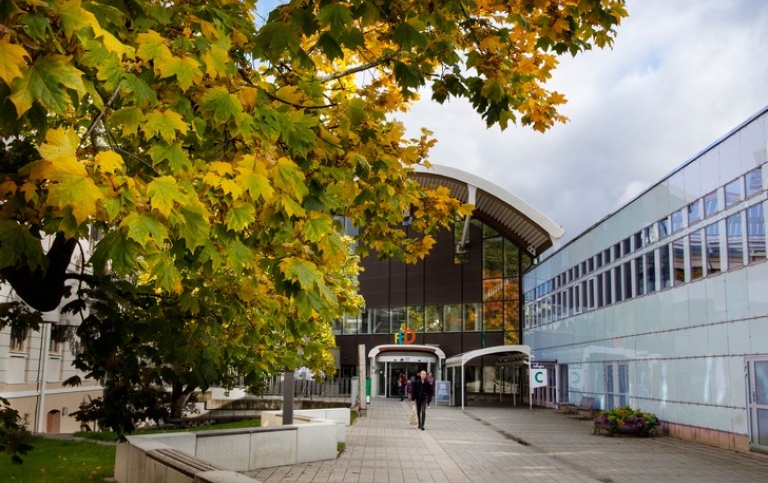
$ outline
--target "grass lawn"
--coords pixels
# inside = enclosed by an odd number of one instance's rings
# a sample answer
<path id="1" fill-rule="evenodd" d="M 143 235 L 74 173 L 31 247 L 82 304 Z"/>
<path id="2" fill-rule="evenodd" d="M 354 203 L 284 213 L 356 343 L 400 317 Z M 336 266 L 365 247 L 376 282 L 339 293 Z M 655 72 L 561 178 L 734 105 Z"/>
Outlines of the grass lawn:
<path id="1" fill-rule="evenodd" d="M 12 464 L 8 455 L 0 454 L 0 482 L 28 482 L 33 483 L 56 482 L 75 482 L 103 481 L 114 474 L 115 446 L 85 441 L 71 441 L 38 437 L 34 437 L 31 443 L 35 448 L 22 458 L 25 462 L 21 465 Z"/>
<path id="2" fill-rule="evenodd" d="M 21 465 L 11 464 L 10 456 L 0 453 L 0 483 L 39 483 L 56 482 L 75 483 L 93 481 L 102 481 L 114 475 L 115 451 L 115 444 L 100 444 L 99 441 L 114 442 L 116 438 L 115 434 L 110 432 L 78 432 L 75 436 L 95 440 L 93 441 L 76 441 L 39 437 L 34 437 L 31 442 L 34 449 L 22 457 L 25 462 Z M 260 426 L 260 418 L 242 421 L 175 430 L 173 431 L 196 431 L 240 428 Z M 133 434 L 145 434 L 171 431 L 145 430 Z"/>

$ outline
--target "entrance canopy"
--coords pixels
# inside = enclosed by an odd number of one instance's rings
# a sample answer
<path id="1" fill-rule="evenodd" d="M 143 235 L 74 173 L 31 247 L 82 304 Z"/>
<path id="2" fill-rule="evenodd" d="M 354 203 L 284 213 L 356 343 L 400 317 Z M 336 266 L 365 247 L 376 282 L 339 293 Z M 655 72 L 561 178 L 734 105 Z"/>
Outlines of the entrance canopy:
<path id="1" fill-rule="evenodd" d="M 446 360 L 446 368 L 459 367 L 463 368 L 466 363 L 476 358 L 488 355 L 507 356 L 512 356 L 519 355 L 522 360 L 530 360 L 531 348 L 525 345 L 503 345 L 479 349 L 455 355 Z"/>
<path id="2" fill-rule="evenodd" d="M 503 345 L 474 350 L 452 356 L 446 360 L 446 369 L 459 369 L 461 374 L 461 406 L 464 410 L 465 402 L 465 365 L 474 359 L 485 356 L 499 356 L 499 365 L 506 365 L 518 362 L 529 365 L 531 357 L 531 350 L 529 346 L 523 345 Z"/>
<path id="3" fill-rule="evenodd" d="M 440 363 L 445 360 L 445 354 L 439 347 L 426 345 L 410 344 L 403 345 L 399 344 L 385 344 L 383 345 L 379 345 L 371 349 L 368 354 L 369 359 L 376 357 L 380 354 L 389 352 L 409 354 L 410 353 L 430 353 L 435 355 Z"/>

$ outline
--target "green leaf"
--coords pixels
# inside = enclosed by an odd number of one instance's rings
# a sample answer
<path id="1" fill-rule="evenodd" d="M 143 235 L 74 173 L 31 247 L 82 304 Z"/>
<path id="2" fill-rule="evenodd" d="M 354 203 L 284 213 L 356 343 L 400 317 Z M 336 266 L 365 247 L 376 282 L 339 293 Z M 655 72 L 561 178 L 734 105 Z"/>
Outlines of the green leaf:
<path id="1" fill-rule="evenodd" d="M 209 237 L 209 230 L 210 226 L 203 213 L 192 208 L 182 207 L 178 210 L 171 211 L 170 217 L 171 223 L 177 228 L 180 238 L 184 240 L 186 248 L 191 252 L 197 248 L 205 245 Z"/>
<path id="2" fill-rule="evenodd" d="M 404 50 L 410 50 L 415 47 L 423 50 L 427 45 L 428 40 L 426 36 L 413 27 L 410 23 L 404 21 L 399 24 L 393 33 L 393 40 Z"/>
<path id="3" fill-rule="evenodd" d="M 151 260 L 152 264 L 150 272 L 150 276 L 156 280 L 160 288 L 170 292 L 180 293 L 182 289 L 180 273 L 169 256 L 165 254 L 161 254 Z"/>
<path id="4" fill-rule="evenodd" d="M 160 62 L 171 58 L 172 56 L 170 50 L 165 44 L 165 40 L 158 32 L 151 30 L 147 32 L 139 34 L 136 41 L 139 46 L 136 55 L 141 59 L 147 62 L 151 61 Z"/>
<path id="5" fill-rule="evenodd" d="M 398 85 L 405 89 L 416 89 L 424 85 L 424 78 L 420 71 L 404 63 L 395 60 L 394 65 L 394 72 Z"/>
<path id="6" fill-rule="evenodd" d="M 73 216 L 78 224 L 85 222 L 90 216 L 95 215 L 98 203 L 103 200 L 103 195 L 90 177 L 66 176 L 60 183 L 54 184 L 50 187 L 48 197 L 48 203 L 63 210 L 66 207 L 71 207 Z"/>
<path id="7" fill-rule="evenodd" d="M 322 284 L 322 274 L 314 263 L 294 257 L 289 257 L 280 262 L 280 268 L 286 279 L 299 283 L 303 290 L 311 290 L 316 286 Z"/>
<path id="8" fill-rule="evenodd" d="M 321 34 L 317 42 L 317 46 L 325 53 L 329 60 L 340 59 L 344 58 L 343 50 L 335 38 L 328 32 L 323 32 L 325 33 Z"/>
<path id="9" fill-rule="evenodd" d="M 153 210 L 157 210 L 161 214 L 167 218 L 177 203 L 182 205 L 186 203 L 186 196 L 177 188 L 176 179 L 170 176 L 164 176 L 155 179 L 147 185 L 147 194 L 150 199 L 150 203 Z"/>
<path id="10" fill-rule="evenodd" d="M 226 253 L 227 255 L 227 263 L 229 267 L 235 271 L 235 273 L 241 273 L 245 267 L 252 265 L 255 259 L 255 255 L 253 251 L 239 240 L 235 240 L 227 249 Z"/>
<path id="11" fill-rule="evenodd" d="M 48 35 L 52 34 L 52 28 L 50 23 L 46 17 L 38 13 L 30 12 L 25 15 L 22 21 L 24 32 L 40 42 L 44 42 Z"/>
<path id="12" fill-rule="evenodd" d="M 94 267 L 94 271 L 99 274 L 104 273 L 107 266 L 107 262 L 112 260 L 111 269 L 120 275 L 125 275 L 130 273 L 137 267 L 140 253 L 143 248 L 135 241 L 127 238 L 119 232 L 115 231 L 110 231 L 99 241 L 91 258 L 91 262 Z"/>
<path id="13" fill-rule="evenodd" d="M 75 33 L 89 26 L 96 30 L 99 26 L 97 19 L 92 13 L 82 8 L 80 0 L 70 0 L 59 7 L 58 11 L 61 24 L 63 30 L 68 39 Z"/>
<path id="14" fill-rule="evenodd" d="M 56 113 L 65 113 L 71 105 L 71 99 L 68 95 L 69 88 L 81 96 L 87 91 L 81 77 L 83 73 L 70 64 L 70 57 L 55 55 L 39 57 L 31 67 L 25 71 L 22 78 L 18 78 L 13 82 L 12 91 L 10 98 L 16 107 L 18 115 L 22 115 L 29 110 L 34 102 L 38 102 L 45 108 Z"/>
<path id="15" fill-rule="evenodd" d="M 236 232 L 239 232 L 245 229 L 255 221 L 256 211 L 254 205 L 250 203 L 240 202 L 236 202 L 228 209 L 225 218 L 225 223 L 228 228 Z"/>
<path id="16" fill-rule="evenodd" d="M 319 213 L 312 213 L 305 223 L 303 233 L 307 240 L 313 242 L 318 242 L 329 234 L 334 233 L 332 219 L 327 215 Z"/>
<path id="17" fill-rule="evenodd" d="M 8 220 L 0 220 L 0 246 L 3 248 L 0 251 L 0 268 L 14 266 L 20 262 L 28 264 L 31 269 L 37 268 L 42 261 L 43 257 L 42 247 L 39 239 L 36 238 L 30 233 L 28 228 L 14 221 Z"/>
<path id="18" fill-rule="evenodd" d="M 218 124 L 224 124 L 235 118 L 238 114 L 242 113 L 243 108 L 237 96 L 230 94 L 224 87 L 214 87 L 206 92 L 201 101 L 201 106 L 202 112 L 213 118 L 213 121 Z"/>
<path id="19" fill-rule="evenodd" d="M 164 142 L 159 142 L 153 144 L 149 151 L 149 153 L 155 165 L 158 165 L 164 161 L 168 161 L 169 165 L 174 173 L 180 172 L 190 167 L 191 163 L 187 151 L 178 143 L 169 144 Z"/>
<path id="20" fill-rule="evenodd" d="M 317 17 L 317 20 L 321 27 L 326 25 L 330 25 L 332 29 L 341 29 L 352 23 L 352 15 L 350 10 L 342 4 L 333 2 L 329 2 L 321 7 Z"/>
<path id="21" fill-rule="evenodd" d="M 154 106 L 158 103 L 157 95 L 153 88 L 146 82 L 143 79 L 132 74 L 126 74 L 123 80 L 123 88 L 134 95 L 136 105 L 141 106 L 145 105 Z"/>
<path id="22" fill-rule="evenodd" d="M 111 126 L 112 125 L 122 126 L 122 135 L 125 136 L 137 134 L 140 124 L 144 122 L 145 118 L 144 113 L 139 107 L 124 107 L 113 112 L 110 117 Z"/>
<path id="23" fill-rule="evenodd" d="M 153 242 L 158 245 L 162 244 L 168 237 L 168 232 L 164 225 L 151 214 L 134 212 L 126 216 L 119 226 L 127 230 L 127 237 L 137 242 L 143 247 L 149 247 Z"/>
<path id="24" fill-rule="evenodd" d="M 173 143 L 176 137 L 176 131 L 180 131 L 182 135 L 187 133 L 188 127 L 180 114 L 172 110 L 158 111 L 156 110 L 146 115 L 146 120 L 143 130 L 151 135 L 160 135 L 168 144 Z"/>
<path id="25" fill-rule="evenodd" d="M 179 84 L 183 91 L 187 91 L 192 85 L 201 83 L 203 78 L 203 73 L 201 63 L 195 58 L 191 56 L 179 57 L 174 56 L 169 59 L 158 60 L 157 64 L 163 78 L 175 76 Z"/>

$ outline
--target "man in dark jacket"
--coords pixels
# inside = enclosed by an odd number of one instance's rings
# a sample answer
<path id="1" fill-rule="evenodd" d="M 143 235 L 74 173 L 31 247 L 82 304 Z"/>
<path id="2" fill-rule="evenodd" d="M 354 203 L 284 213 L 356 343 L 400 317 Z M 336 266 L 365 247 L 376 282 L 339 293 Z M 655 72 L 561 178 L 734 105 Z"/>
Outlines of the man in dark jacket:
<path id="1" fill-rule="evenodd" d="M 427 373 L 423 369 L 415 380 L 412 390 L 413 398 L 415 402 L 418 419 L 418 428 L 424 430 L 427 402 L 433 395 L 433 389 L 427 378 Z"/>

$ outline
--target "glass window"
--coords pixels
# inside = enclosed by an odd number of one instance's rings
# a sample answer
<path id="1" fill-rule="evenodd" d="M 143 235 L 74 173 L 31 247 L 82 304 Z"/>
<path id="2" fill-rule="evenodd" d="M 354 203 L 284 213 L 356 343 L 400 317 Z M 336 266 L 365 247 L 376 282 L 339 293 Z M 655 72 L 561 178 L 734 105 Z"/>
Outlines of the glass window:
<path id="1" fill-rule="evenodd" d="M 613 256 L 613 260 L 617 260 L 617 259 L 621 258 L 621 248 L 620 243 L 618 243 L 613 246 L 613 252 L 614 252 Z"/>
<path id="2" fill-rule="evenodd" d="M 15 352 L 27 352 L 27 339 L 28 331 L 25 329 L 13 328 L 12 326 L 11 331 L 11 340 L 10 351 Z"/>
<path id="3" fill-rule="evenodd" d="M 479 303 L 463 304 L 464 316 L 464 332 L 471 332 L 480 331 L 482 327 L 482 312 Z"/>
<path id="4" fill-rule="evenodd" d="M 603 278 L 601 274 L 596 277 L 596 289 L 597 303 L 597 307 L 600 308 L 604 306 L 604 295 Z"/>
<path id="5" fill-rule="evenodd" d="M 568 311 L 566 315 L 571 316 L 575 314 L 574 291 L 574 287 L 569 287 L 567 294 L 567 303 Z"/>
<path id="6" fill-rule="evenodd" d="M 372 325 L 373 329 L 373 333 L 378 334 L 388 334 L 393 332 L 390 332 L 389 315 L 389 311 L 386 309 L 372 309 L 368 312 L 371 316 Z"/>
<path id="7" fill-rule="evenodd" d="M 407 311 L 405 307 L 398 307 L 390 309 L 390 314 L 392 330 L 392 334 L 398 332 L 401 328 L 404 329 L 408 327 L 407 322 Z"/>
<path id="8" fill-rule="evenodd" d="M 520 285 L 519 287 L 520 278 L 512 278 L 504 279 L 504 300 L 519 300 L 519 295 Z"/>
<path id="9" fill-rule="evenodd" d="M 504 297 L 504 279 L 499 278 L 497 279 L 491 279 L 483 280 L 483 301 L 496 300 L 502 300 Z M 537 295 L 539 296 L 543 295 L 543 286 L 539 286 L 537 289 Z"/>
<path id="10" fill-rule="evenodd" d="M 646 283 L 646 289 L 647 293 L 650 293 L 656 291 L 655 275 L 655 255 L 653 251 L 652 251 L 645 254 L 645 261 Z"/>
<path id="11" fill-rule="evenodd" d="M 426 332 L 434 333 L 443 331 L 443 305 L 430 305 L 425 307 L 425 326 Z"/>
<path id="12" fill-rule="evenodd" d="M 659 239 L 662 239 L 670 235 L 670 227 L 669 218 L 667 217 L 658 221 L 658 227 Z"/>
<path id="13" fill-rule="evenodd" d="M 359 333 L 366 334 L 371 333 L 371 322 L 372 312 L 365 310 L 361 313 L 360 320 Z"/>
<path id="14" fill-rule="evenodd" d="M 504 259 L 503 258 L 503 241 L 501 237 L 494 238 L 483 240 L 483 279 L 494 278 L 501 278 L 503 274 Z"/>
<path id="15" fill-rule="evenodd" d="M 741 213 L 736 213 L 726 219 L 727 248 L 728 264 L 728 270 L 739 268 L 743 266 L 743 253 L 742 232 Z"/>
<path id="16" fill-rule="evenodd" d="M 689 226 L 701 220 L 702 219 L 701 200 L 698 200 L 688 205 L 688 222 Z"/>
<path id="17" fill-rule="evenodd" d="M 717 193 L 716 191 L 706 195 L 703 200 L 704 208 L 704 217 L 708 217 L 711 216 L 719 211 Z"/>
<path id="18" fill-rule="evenodd" d="M 603 256 L 604 262 L 606 265 L 610 263 L 611 263 L 611 253 L 610 249 L 606 249 L 605 251 L 604 249 Z"/>
<path id="19" fill-rule="evenodd" d="M 643 267 L 644 265 L 644 256 L 640 256 L 634 259 L 635 269 L 635 280 L 636 286 L 637 296 L 641 296 L 645 294 L 645 275 Z"/>
<path id="20" fill-rule="evenodd" d="M 483 319 L 486 331 L 499 331 L 503 330 L 504 322 L 504 302 L 487 302 L 483 304 Z"/>
<path id="21" fill-rule="evenodd" d="M 605 271 L 602 275 L 604 281 L 605 295 L 605 305 L 612 305 L 612 291 L 611 282 L 610 271 Z"/>
<path id="22" fill-rule="evenodd" d="M 49 353 L 59 354 L 62 352 L 63 344 L 66 338 L 67 331 L 67 327 L 62 325 L 53 324 L 51 327 L 51 334 L 49 346 Z"/>
<path id="23" fill-rule="evenodd" d="M 670 245 L 664 245 L 659 248 L 660 262 L 660 289 L 668 288 L 672 286 L 671 276 L 670 249 Z"/>
<path id="24" fill-rule="evenodd" d="M 728 207 L 742 200 L 742 196 L 741 188 L 742 184 L 742 178 L 739 178 L 725 185 L 725 207 Z"/>
<path id="25" fill-rule="evenodd" d="M 464 230 L 467 225 L 465 219 L 460 219 L 455 222 L 453 226 L 454 238 L 454 264 L 466 264 L 470 262 L 470 252 L 467 245 L 469 240 L 467 235 L 466 245 L 462 245 L 462 241 L 464 236 Z"/>
<path id="26" fill-rule="evenodd" d="M 459 304 L 444 305 L 444 328 L 445 332 L 460 332 L 462 329 L 462 305 Z"/>
<path id="27" fill-rule="evenodd" d="M 624 300 L 630 300 L 633 296 L 632 277 L 631 262 L 627 262 L 623 264 L 623 278 Z"/>
<path id="28" fill-rule="evenodd" d="M 573 306 L 574 314 L 577 314 L 581 312 L 581 306 L 580 287 L 581 286 L 577 285 L 573 287 Z"/>
<path id="29" fill-rule="evenodd" d="M 626 238 L 621 242 L 622 244 L 622 256 L 625 256 L 631 253 L 631 242 L 630 238 Z"/>
<path id="30" fill-rule="evenodd" d="M 748 263 L 764 260 L 766 259 L 766 246 L 765 229 L 764 210 L 762 202 L 752 206 L 747 209 L 747 234 L 748 256 Z"/>
<path id="31" fill-rule="evenodd" d="M 621 266 L 618 266 L 613 269 L 614 274 L 615 286 L 615 293 L 616 297 L 615 298 L 617 303 L 623 300 L 622 278 L 621 275 Z"/>
<path id="32" fill-rule="evenodd" d="M 504 242 L 504 277 L 515 277 L 521 275 L 519 256 L 519 249 L 515 244 L 505 239 Z"/>
<path id="33" fill-rule="evenodd" d="M 595 268 L 594 265 L 594 257 L 593 259 L 592 257 L 587 260 L 587 273 L 589 273 L 593 272 Z"/>
<path id="34" fill-rule="evenodd" d="M 746 190 L 745 197 L 749 197 L 759 193 L 763 190 L 762 174 L 761 166 L 745 174 L 745 186 Z"/>
<path id="35" fill-rule="evenodd" d="M 671 216 L 671 233 L 676 233 L 684 228 L 684 223 L 683 214 L 682 210 L 678 210 L 673 212 Z"/>
<path id="36" fill-rule="evenodd" d="M 507 333 L 513 333 L 517 337 L 519 330 L 519 301 L 508 301 L 504 303 L 505 321 L 504 328 Z M 551 303 L 553 299 L 552 297 L 548 298 L 550 307 L 548 311 L 548 320 L 552 322 L 554 314 L 554 308 Z"/>
<path id="37" fill-rule="evenodd" d="M 697 230 L 690 233 L 689 237 L 689 254 L 690 266 L 691 280 L 696 280 L 703 277 L 703 261 L 702 238 L 702 230 Z"/>
<path id="38" fill-rule="evenodd" d="M 707 265 L 707 274 L 710 275 L 718 273 L 721 271 L 721 262 L 719 236 L 719 227 L 718 222 L 705 227 L 705 237 Z"/>
<path id="39" fill-rule="evenodd" d="M 424 332 L 424 311 L 422 306 L 413 306 L 407 308 L 407 327 L 417 333 L 421 333 Z"/>
<path id="40" fill-rule="evenodd" d="M 643 245 L 643 241 L 642 232 L 639 232 L 634 235 L 633 234 L 634 244 L 634 250 L 636 250 L 640 249 Z"/>
<path id="41" fill-rule="evenodd" d="M 603 265 L 603 253 L 601 252 L 595 256 L 595 265 L 598 269 L 602 267 Z"/>
<path id="42" fill-rule="evenodd" d="M 672 242 L 672 255 L 673 265 L 674 283 L 676 286 L 685 282 L 685 270 L 684 247 L 684 238 L 680 238 Z"/>
<path id="43" fill-rule="evenodd" d="M 586 290 L 587 296 L 587 300 L 585 304 L 588 309 L 594 309 L 596 304 L 595 299 L 595 279 L 591 278 L 586 282 L 587 292 Z"/>

